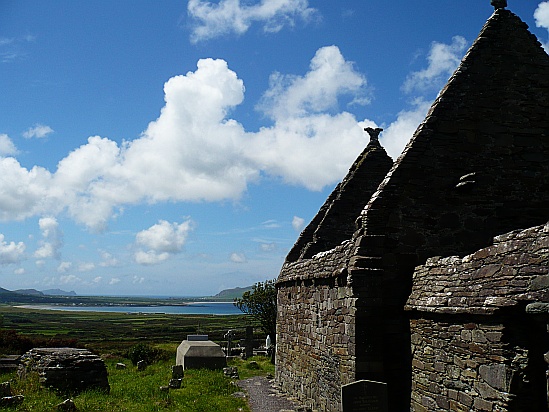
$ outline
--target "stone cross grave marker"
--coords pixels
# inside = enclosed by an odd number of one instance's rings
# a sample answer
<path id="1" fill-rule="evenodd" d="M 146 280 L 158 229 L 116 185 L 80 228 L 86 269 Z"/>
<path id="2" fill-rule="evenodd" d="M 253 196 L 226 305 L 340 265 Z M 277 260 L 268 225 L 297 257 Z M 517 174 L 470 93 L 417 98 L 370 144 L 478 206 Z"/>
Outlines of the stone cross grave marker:
<path id="1" fill-rule="evenodd" d="M 342 412 L 388 412 L 387 384 L 380 382 L 364 380 L 360 380 L 346 385 L 343 385 L 341 390 L 342 396 Z"/>

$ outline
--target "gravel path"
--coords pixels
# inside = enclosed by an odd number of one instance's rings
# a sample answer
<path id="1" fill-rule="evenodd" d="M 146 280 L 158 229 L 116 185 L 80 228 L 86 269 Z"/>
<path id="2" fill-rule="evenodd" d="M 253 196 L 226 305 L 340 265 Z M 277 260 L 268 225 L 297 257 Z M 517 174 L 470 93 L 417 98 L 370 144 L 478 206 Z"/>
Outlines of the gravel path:
<path id="1" fill-rule="evenodd" d="M 270 381 L 264 377 L 257 376 L 245 380 L 239 381 L 238 386 L 247 392 L 248 395 L 249 405 L 252 412 L 271 412 L 294 411 L 299 407 L 298 403 L 290 400 L 281 394 L 273 386 L 272 381 Z"/>

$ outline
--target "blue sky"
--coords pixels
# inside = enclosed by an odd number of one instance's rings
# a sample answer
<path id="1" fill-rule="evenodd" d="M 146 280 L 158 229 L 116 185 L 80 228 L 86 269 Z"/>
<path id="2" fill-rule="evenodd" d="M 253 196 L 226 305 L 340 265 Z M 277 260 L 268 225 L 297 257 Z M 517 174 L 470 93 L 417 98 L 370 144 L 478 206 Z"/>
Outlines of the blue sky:
<path id="1" fill-rule="evenodd" d="M 160 2 L 151 0 L 0 0 L 0 286 L 9 289 L 29 288 L 74 290 L 80 294 L 197 296 L 215 294 L 221 290 L 275 278 L 290 247 L 368 142 L 362 128 L 375 125 L 385 128 L 380 140 L 391 156 L 396 158 L 493 10 L 489 0 L 340 1 L 274 0 L 164 0 Z M 549 43 L 549 2 L 509 0 L 509 8 L 523 19 L 546 47 Z"/>

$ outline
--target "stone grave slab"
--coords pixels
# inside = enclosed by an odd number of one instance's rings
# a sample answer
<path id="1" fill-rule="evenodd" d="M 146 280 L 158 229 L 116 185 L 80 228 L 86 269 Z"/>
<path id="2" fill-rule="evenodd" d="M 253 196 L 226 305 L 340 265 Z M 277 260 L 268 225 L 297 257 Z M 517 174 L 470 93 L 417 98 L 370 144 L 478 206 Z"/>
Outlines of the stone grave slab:
<path id="1" fill-rule="evenodd" d="M 388 412 L 387 384 L 380 382 L 364 380 L 360 380 L 346 385 L 343 385 L 341 389 L 342 399 L 342 412 Z"/>

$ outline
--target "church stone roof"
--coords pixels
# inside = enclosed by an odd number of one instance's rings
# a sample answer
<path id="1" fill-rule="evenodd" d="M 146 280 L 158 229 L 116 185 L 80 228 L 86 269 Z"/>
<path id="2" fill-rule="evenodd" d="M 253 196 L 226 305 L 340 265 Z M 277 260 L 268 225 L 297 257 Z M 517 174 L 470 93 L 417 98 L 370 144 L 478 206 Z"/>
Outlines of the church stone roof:
<path id="1" fill-rule="evenodd" d="M 549 187 L 547 161 L 549 154 L 549 57 L 535 36 L 529 32 L 527 25 L 511 11 L 500 8 L 493 13 L 455 72 L 441 92 L 407 146 L 362 213 L 362 229 L 356 234 L 392 234 L 410 237 L 423 230 L 417 240 L 417 247 L 401 251 L 418 255 L 418 264 L 431 256 L 433 249 L 438 248 L 437 254 L 449 255 L 470 253 L 489 244 L 493 236 L 521 227 L 527 227 L 546 222 Z M 464 206 L 477 214 L 476 220 L 459 214 Z M 531 198 L 523 203 L 524 193 L 531 193 Z M 409 234 L 402 233 L 402 227 L 409 227 Z M 439 248 L 442 239 L 448 243 Z M 455 236 L 457 227 L 462 233 Z"/>

